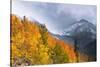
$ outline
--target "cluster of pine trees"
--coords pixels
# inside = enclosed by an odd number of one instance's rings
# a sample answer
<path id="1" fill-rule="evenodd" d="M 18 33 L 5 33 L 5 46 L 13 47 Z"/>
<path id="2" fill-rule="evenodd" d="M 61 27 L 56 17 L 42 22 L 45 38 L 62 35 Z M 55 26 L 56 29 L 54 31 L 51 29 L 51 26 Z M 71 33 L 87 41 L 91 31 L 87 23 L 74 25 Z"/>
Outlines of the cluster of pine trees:
<path id="1" fill-rule="evenodd" d="M 61 40 L 59 40 L 53 37 L 49 32 L 45 26 L 45 25 L 39 23 L 35 21 L 31 21 L 24 17 L 23 19 L 20 18 L 15 15 L 11 15 L 11 45 L 10 43 L 11 47 L 11 66 L 14 66 L 12 67 L 19 65 L 30 65 L 47 64 L 56 64 L 63 63 L 76 62 L 76 55 L 75 55 L 76 53 L 74 52 L 74 48 L 70 46 L 70 44 L 69 43 L 65 43 Z"/>

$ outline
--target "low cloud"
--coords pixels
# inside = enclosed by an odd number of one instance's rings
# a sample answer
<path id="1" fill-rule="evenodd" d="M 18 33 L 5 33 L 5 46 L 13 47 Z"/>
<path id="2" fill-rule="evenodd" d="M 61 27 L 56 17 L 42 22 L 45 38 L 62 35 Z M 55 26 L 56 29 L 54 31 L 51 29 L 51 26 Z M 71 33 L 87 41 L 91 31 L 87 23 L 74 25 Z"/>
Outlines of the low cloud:
<path id="1" fill-rule="evenodd" d="M 83 5 L 69 4 L 53 3 L 48 3 L 38 2 L 34 2 L 21 1 L 17 1 L 13 2 L 13 6 L 12 4 L 13 8 L 12 7 L 13 12 L 11 12 L 20 16 L 24 16 L 24 15 L 35 19 L 41 23 L 45 23 L 49 31 L 55 33 L 59 33 L 63 32 L 63 30 L 70 26 L 72 24 L 76 21 L 79 21 L 81 19 L 85 19 L 94 24 L 95 26 L 96 22 L 96 6 L 94 5 Z"/>

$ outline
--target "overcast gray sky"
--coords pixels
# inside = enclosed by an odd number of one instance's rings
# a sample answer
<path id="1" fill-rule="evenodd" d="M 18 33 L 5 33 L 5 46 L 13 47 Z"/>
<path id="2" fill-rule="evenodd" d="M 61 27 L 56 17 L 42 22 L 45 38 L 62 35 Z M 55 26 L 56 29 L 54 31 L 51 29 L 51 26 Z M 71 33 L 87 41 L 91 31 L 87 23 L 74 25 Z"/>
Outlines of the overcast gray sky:
<path id="1" fill-rule="evenodd" d="M 12 14 L 16 14 L 18 16 L 22 17 L 24 16 L 29 17 L 30 20 L 34 19 L 38 21 L 40 23 L 41 23 L 45 24 L 48 30 L 53 33 L 60 34 L 68 27 L 73 23 L 75 23 L 75 21 L 79 21 L 81 19 L 85 19 L 94 24 L 95 26 L 96 24 L 96 6 L 94 5 L 86 5 L 70 4 L 54 3 L 37 2 L 23 1 L 13 1 L 12 4 Z"/>

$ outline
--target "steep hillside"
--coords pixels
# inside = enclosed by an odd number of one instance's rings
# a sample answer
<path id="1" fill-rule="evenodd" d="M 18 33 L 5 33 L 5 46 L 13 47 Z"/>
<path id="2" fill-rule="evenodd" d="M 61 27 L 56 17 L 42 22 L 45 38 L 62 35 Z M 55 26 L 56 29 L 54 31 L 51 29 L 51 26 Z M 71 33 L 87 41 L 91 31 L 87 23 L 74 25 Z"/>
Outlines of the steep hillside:
<path id="1" fill-rule="evenodd" d="M 24 16 L 22 20 L 21 18 L 16 16 L 17 15 L 11 15 L 11 66 L 16 67 L 18 65 L 29 65 L 46 64 L 52 64 L 65 63 L 76 62 L 76 54 L 73 47 L 68 43 L 65 43 L 64 41 L 57 39 L 50 34 L 45 25 L 39 23 L 35 21 L 31 21 L 29 20 Z"/>

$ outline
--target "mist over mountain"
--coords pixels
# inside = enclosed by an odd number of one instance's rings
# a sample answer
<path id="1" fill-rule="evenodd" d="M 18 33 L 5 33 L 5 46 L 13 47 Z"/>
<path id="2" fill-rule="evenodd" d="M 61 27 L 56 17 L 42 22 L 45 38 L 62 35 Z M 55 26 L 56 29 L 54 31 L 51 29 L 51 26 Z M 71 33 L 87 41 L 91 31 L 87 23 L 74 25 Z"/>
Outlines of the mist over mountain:
<path id="1" fill-rule="evenodd" d="M 88 21 L 84 19 L 80 19 L 82 20 L 78 21 L 70 26 L 68 26 L 70 27 L 66 29 L 62 35 L 57 34 L 53 34 L 56 38 L 64 40 L 65 42 L 69 42 L 73 44 L 74 47 L 75 43 L 74 43 L 76 40 L 78 47 L 79 51 L 78 49 L 79 52 L 88 53 L 94 56 L 95 54 L 96 56 L 96 50 L 95 52 L 96 48 L 96 26 L 91 23 Z M 91 49 L 92 46 L 93 49 Z M 88 50 L 90 51 L 85 51 Z M 94 51 L 93 53 L 91 52 Z"/>
<path id="2" fill-rule="evenodd" d="M 69 33 L 71 35 L 75 34 L 74 35 L 76 34 L 74 33 L 78 34 L 76 33 L 85 32 L 90 32 L 94 34 L 96 34 L 96 26 L 94 25 L 90 22 L 84 19 L 80 19 L 82 20 L 78 21 L 70 26 L 68 26 L 70 27 L 66 29 L 64 33 L 66 35 Z"/>

